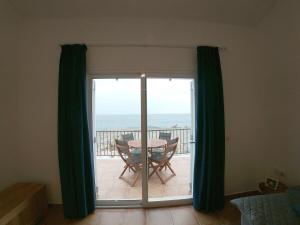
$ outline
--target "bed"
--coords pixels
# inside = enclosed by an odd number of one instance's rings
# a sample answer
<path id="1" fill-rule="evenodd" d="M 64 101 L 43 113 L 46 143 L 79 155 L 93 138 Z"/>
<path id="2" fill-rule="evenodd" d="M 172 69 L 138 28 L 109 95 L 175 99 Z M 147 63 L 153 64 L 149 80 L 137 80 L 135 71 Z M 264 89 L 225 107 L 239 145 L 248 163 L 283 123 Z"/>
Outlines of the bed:
<path id="1" fill-rule="evenodd" d="M 298 186 L 296 189 L 292 189 L 286 193 L 274 194 L 264 195 L 260 195 L 235 199 L 231 201 L 231 202 L 238 207 L 241 212 L 241 225 L 300 225 L 300 219 L 299 215 L 295 212 L 295 204 L 299 204 L 300 200 L 300 189 Z"/>

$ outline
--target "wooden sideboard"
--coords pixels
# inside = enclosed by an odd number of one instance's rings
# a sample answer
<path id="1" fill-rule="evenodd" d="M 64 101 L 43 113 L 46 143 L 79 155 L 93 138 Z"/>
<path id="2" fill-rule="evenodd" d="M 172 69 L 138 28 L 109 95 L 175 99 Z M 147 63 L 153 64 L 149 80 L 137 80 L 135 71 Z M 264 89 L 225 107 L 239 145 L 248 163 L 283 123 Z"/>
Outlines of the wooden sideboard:
<path id="1" fill-rule="evenodd" d="M 36 225 L 44 217 L 47 212 L 47 208 L 48 206 L 46 198 L 46 190 L 45 185 L 38 184 L 32 183 L 18 183 L 0 192 L 0 225 Z"/>

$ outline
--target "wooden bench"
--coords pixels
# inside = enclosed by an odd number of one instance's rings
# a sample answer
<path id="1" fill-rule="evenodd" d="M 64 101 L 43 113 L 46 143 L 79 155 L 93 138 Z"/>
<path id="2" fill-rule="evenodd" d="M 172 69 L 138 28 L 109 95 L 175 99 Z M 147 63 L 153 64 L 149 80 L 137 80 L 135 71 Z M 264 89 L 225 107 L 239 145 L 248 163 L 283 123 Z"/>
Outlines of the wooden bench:
<path id="1" fill-rule="evenodd" d="M 45 215 L 47 211 L 47 202 L 46 198 L 45 185 L 30 183 L 18 183 L 0 192 L 0 225 L 36 225 Z"/>

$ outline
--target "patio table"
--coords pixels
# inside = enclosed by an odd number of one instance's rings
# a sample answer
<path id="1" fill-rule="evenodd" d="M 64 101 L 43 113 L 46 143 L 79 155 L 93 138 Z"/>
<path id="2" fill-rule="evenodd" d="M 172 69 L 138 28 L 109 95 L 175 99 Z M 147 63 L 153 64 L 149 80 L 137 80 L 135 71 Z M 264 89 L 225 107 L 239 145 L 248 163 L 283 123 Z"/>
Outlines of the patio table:
<path id="1" fill-rule="evenodd" d="M 167 143 L 167 141 L 162 139 L 150 139 L 149 141 L 148 139 L 147 145 L 148 149 L 164 147 Z M 141 147 L 141 140 L 130 140 L 132 141 L 128 141 L 129 148 L 130 147 L 140 149 Z"/>

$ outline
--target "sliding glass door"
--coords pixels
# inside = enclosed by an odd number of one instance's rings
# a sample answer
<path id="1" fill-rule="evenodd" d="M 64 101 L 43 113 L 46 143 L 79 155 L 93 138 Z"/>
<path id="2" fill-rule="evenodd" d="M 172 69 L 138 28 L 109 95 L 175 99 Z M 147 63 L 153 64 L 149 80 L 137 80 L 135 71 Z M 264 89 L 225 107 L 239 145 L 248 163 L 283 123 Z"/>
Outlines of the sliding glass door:
<path id="1" fill-rule="evenodd" d="M 95 163 L 95 175 L 97 198 L 97 205 L 102 206 L 146 206 L 170 204 L 179 204 L 183 202 L 191 201 L 193 146 L 193 79 L 175 79 L 171 78 L 161 79 L 147 78 L 145 74 L 136 76 L 122 76 L 118 77 L 110 76 L 95 76 L 90 78 L 89 86 L 91 127 L 93 127 L 93 132 Z"/>
<path id="2" fill-rule="evenodd" d="M 190 145 L 192 136 L 192 101 L 191 89 L 194 81 L 190 79 L 160 79 L 149 78 L 147 81 L 147 119 L 148 153 L 149 168 L 148 185 L 148 189 L 149 201 L 159 201 L 177 199 L 190 198 L 191 194 L 191 187 L 192 179 L 191 172 L 191 149 Z"/>
<path id="3" fill-rule="evenodd" d="M 127 149 L 123 149 L 122 143 L 116 143 L 116 140 L 128 141 L 129 140 L 137 140 L 141 138 L 141 120 L 140 79 L 94 79 L 94 109 L 95 131 L 94 135 L 95 161 L 96 168 L 95 175 L 97 199 L 108 201 L 133 200 L 141 200 L 142 194 L 141 176 L 136 179 L 136 172 L 133 164 L 129 168 L 127 160 L 135 160 L 133 153 L 130 159 L 126 153 Z"/>

